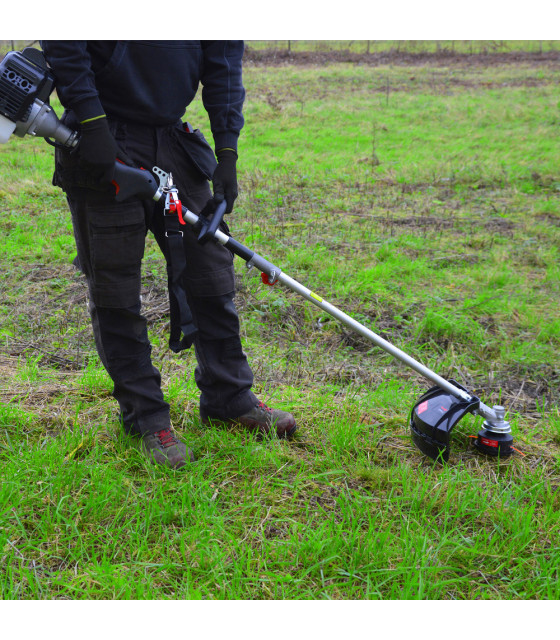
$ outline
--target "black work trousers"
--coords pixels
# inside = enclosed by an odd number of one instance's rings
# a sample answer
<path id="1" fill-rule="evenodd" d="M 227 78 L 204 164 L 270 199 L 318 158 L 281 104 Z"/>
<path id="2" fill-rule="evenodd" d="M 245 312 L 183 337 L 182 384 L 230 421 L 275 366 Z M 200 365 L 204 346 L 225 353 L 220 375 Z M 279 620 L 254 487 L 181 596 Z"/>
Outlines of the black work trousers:
<path id="1" fill-rule="evenodd" d="M 89 290 L 89 304 L 95 341 L 99 355 L 114 384 L 113 394 L 119 404 L 123 425 L 127 431 L 143 435 L 170 426 L 169 406 L 162 394 L 160 373 L 153 364 L 146 320 L 141 312 L 141 264 L 148 230 L 153 234 L 169 266 L 162 209 L 163 204 L 131 198 L 121 203 L 115 201 L 112 192 L 101 192 L 76 186 L 77 163 L 71 154 L 57 150 L 54 182 L 65 190 L 71 213 L 80 266 L 86 277 Z M 233 257 L 230 251 L 217 243 L 198 244 L 195 231 L 188 224 L 182 237 L 187 264 L 185 282 L 188 302 L 198 331 L 194 343 L 197 362 L 195 379 L 200 392 L 200 407 L 209 415 L 226 418 L 239 416 L 251 409 L 257 401 L 251 390 L 253 376 L 240 342 L 238 317 L 234 302 L 234 280 Z M 211 150 L 200 136 L 184 130 L 181 124 L 163 127 L 149 127 L 110 121 L 110 126 L 123 156 L 138 166 L 150 169 L 155 165 L 172 174 L 184 206 L 197 214 L 211 196 L 208 180 L 215 162 Z"/>

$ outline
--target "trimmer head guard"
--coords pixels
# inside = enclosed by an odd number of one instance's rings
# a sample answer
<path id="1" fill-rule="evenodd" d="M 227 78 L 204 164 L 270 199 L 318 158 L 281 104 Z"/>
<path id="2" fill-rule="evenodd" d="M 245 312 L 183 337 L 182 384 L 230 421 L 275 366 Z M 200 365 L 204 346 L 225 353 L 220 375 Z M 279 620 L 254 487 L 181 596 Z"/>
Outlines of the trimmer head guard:
<path id="1" fill-rule="evenodd" d="M 463 400 L 436 386 L 427 391 L 417 402 L 411 411 L 410 426 L 414 443 L 423 453 L 435 460 L 443 462 L 448 460 L 450 448 L 450 434 L 453 428 L 463 417 L 467 413 L 473 413 L 480 405 L 480 399 L 474 396 L 469 400 Z M 454 380 L 449 380 L 455 387 L 468 391 Z"/>

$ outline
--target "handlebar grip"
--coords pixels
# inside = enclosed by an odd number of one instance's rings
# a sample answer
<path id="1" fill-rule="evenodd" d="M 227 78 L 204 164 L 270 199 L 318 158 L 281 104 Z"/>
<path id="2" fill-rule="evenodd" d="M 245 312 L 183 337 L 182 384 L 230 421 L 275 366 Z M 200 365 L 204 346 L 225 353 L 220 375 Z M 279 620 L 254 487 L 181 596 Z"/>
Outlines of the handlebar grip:
<path id="1" fill-rule="evenodd" d="M 218 204 L 214 212 L 210 218 L 206 218 L 205 216 L 200 215 L 201 230 L 198 237 L 198 242 L 203 245 L 213 238 L 223 218 L 227 207 L 227 202 L 224 200 Z"/>
<path id="2" fill-rule="evenodd" d="M 153 199 L 158 191 L 158 185 L 152 174 L 148 170 L 131 167 L 117 160 L 115 164 L 115 170 L 112 182 L 116 189 L 116 201 L 120 202 L 130 197 L 135 196 L 141 199 Z"/>

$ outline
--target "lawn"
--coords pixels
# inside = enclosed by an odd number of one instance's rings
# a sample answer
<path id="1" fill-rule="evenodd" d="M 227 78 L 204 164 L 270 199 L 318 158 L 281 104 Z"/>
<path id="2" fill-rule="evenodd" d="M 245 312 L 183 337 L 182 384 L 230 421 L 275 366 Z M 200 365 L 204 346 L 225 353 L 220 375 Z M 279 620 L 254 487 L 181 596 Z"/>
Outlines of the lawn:
<path id="1" fill-rule="evenodd" d="M 443 466 L 423 456 L 411 442 L 408 421 L 412 404 L 431 384 L 290 291 L 261 285 L 259 275 L 236 262 L 238 305 L 245 348 L 255 373 L 255 393 L 269 404 L 293 411 L 300 427 L 293 442 L 259 441 L 244 433 L 203 427 L 198 419 L 193 352 L 169 353 L 165 269 L 153 240 L 148 237 L 144 271 L 144 311 L 176 430 L 195 452 L 198 461 L 182 473 L 150 466 L 119 430 L 111 383 L 97 356 L 89 327 L 84 280 L 71 264 L 75 250 L 64 194 L 51 185 L 52 149 L 41 140 L 13 138 L 0 148 L 0 261 L 0 561 L 3 599 L 412 600 L 555 599 L 559 598 L 560 372 L 559 270 L 560 210 L 558 66 L 534 54 L 488 60 L 463 56 L 392 59 L 390 64 L 360 60 L 248 57 L 244 74 L 247 96 L 239 162 L 240 196 L 229 222 L 235 237 L 281 267 L 284 271 L 443 376 L 456 378 L 489 405 L 503 403 L 512 425 L 516 455 L 506 459 L 485 458 L 471 446 L 482 419 L 468 416 L 453 430 L 450 462 Z M 185 118 L 208 133 L 207 117 L 198 98 Z"/>

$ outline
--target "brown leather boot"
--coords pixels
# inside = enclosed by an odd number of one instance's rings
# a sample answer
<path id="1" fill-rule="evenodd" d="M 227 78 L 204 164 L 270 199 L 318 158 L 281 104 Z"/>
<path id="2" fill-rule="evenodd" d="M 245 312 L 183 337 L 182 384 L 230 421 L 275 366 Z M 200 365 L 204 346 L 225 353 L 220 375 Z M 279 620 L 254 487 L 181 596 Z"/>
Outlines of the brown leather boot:
<path id="1" fill-rule="evenodd" d="M 192 451 L 186 447 L 186 445 L 176 438 L 175 434 L 169 427 L 152 434 L 144 435 L 141 440 L 141 449 L 150 460 L 155 464 L 160 464 L 174 469 L 178 469 L 186 465 L 189 461 L 194 463 L 194 456 Z"/>
<path id="2" fill-rule="evenodd" d="M 297 426 L 293 415 L 287 412 L 270 408 L 262 402 L 260 402 L 248 412 L 238 417 L 225 419 L 210 416 L 201 410 L 201 419 L 203 424 L 208 425 L 231 425 L 241 427 L 251 432 L 262 436 L 267 435 L 274 429 L 278 438 L 284 439 L 291 438 L 297 429 Z"/>

